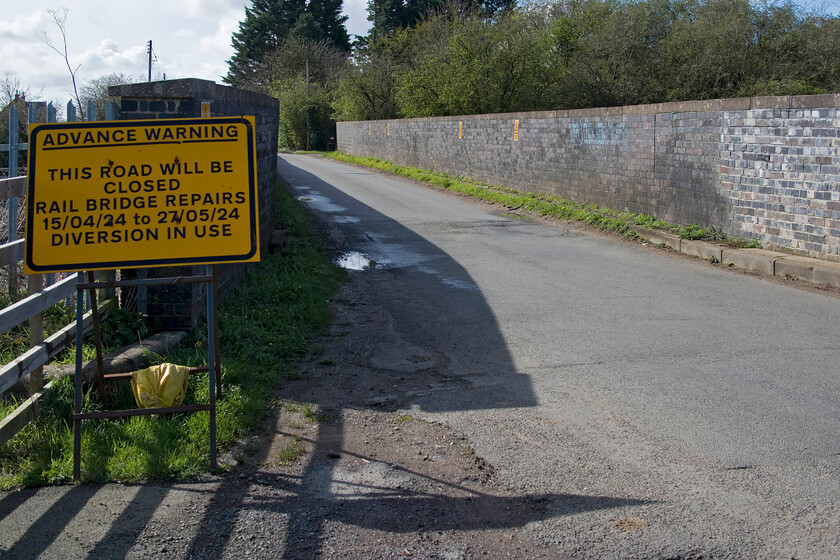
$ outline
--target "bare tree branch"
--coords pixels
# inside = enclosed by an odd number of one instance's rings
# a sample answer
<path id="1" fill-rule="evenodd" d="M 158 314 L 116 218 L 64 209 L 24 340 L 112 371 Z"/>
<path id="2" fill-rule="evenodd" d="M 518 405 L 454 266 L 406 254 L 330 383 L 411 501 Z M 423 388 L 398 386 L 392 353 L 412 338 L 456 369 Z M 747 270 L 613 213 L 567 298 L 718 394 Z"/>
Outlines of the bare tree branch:
<path id="1" fill-rule="evenodd" d="M 49 47 L 61 56 L 64 60 L 71 77 L 73 88 L 73 96 L 78 108 L 79 114 L 82 120 L 86 120 L 85 115 L 85 110 L 80 99 L 76 83 L 76 74 L 80 66 L 80 64 L 73 68 L 70 62 L 66 34 L 66 21 L 69 9 L 65 7 L 60 9 L 50 8 L 47 12 L 52 18 L 62 37 L 62 48 L 57 47 L 53 42 L 46 30 L 42 32 L 40 39 Z"/>

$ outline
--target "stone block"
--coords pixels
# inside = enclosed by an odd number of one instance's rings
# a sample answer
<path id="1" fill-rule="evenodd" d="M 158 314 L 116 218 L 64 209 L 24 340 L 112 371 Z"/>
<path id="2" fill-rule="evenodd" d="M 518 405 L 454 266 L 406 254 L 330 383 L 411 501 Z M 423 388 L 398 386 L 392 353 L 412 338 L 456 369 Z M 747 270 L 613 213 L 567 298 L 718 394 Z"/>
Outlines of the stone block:
<path id="1" fill-rule="evenodd" d="M 722 257 L 723 247 L 717 244 L 696 240 L 680 239 L 680 252 L 687 255 L 697 257 L 706 260 L 716 259 L 717 262 L 722 262 Z"/>
<path id="2" fill-rule="evenodd" d="M 785 255 L 777 259 L 775 267 L 775 276 L 788 277 L 798 279 L 817 284 L 824 284 L 836 287 L 840 287 L 840 263 L 821 260 L 813 258 L 796 256 L 789 256 Z"/>
<path id="3" fill-rule="evenodd" d="M 791 101 L 791 108 L 796 109 L 804 109 L 823 108 L 834 107 L 834 94 L 823 94 L 819 95 L 800 95 L 792 96 Z"/>
<path id="4" fill-rule="evenodd" d="M 771 275 L 775 274 L 775 264 L 778 254 L 770 251 L 759 249 L 739 249 L 723 248 L 721 262 L 728 265 L 730 264 L 740 269 L 755 271 Z"/>
<path id="5" fill-rule="evenodd" d="M 751 98 L 751 109 L 789 109 L 791 106 L 791 100 L 790 96 L 762 96 Z"/>
<path id="6" fill-rule="evenodd" d="M 658 230 L 654 230 L 637 226 L 632 229 L 634 229 L 641 238 L 645 239 L 651 243 L 658 245 L 664 245 L 679 252 L 681 240 L 678 235 L 668 233 Z"/>

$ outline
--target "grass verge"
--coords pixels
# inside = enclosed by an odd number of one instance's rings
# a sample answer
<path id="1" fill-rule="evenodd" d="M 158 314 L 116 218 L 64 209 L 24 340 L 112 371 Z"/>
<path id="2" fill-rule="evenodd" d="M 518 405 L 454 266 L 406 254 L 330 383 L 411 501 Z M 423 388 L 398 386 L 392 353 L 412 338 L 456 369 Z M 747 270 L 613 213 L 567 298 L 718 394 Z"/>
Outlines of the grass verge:
<path id="1" fill-rule="evenodd" d="M 624 212 L 601 206 L 579 203 L 551 195 L 529 192 L 521 192 L 505 187 L 486 185 L 469 178 L 455 177 L 448 174 L 395 164 L 375 158 L 350 156 L 339 152 L 329 152 L 324 155 L 342 161 L 377 169 L 408 178 L 432 184 L 442 188 L 515 210 L 520 210 L 545 217 L 581 222 L 600 230 L 632 239 L 639 238 L 634 226 L 661 230 L 676 234 L 685 239 L 717 241 L 735 247 L 761 248 L 757 241 L 749 241 L 727 235 L 715 227 L 703 228 L 695 225 L 683 226 L 670 223 L 650 215 Z"/>
<path id="2" fill-rule="evenodd" d="M 278 189 L 277 224 L 288 232 L 284 251 L 264 256 L 262 261 L 248 270 L 243 284 L 219 309 L 220 336 L 224 397 L 217 404 L 217 440 L 219 449 L 228 448 L 268 413 L 274 390 L 281 381 L 296 375 L 298 361 L 307 354 L 311 340 L 329 326 L 332 316 L 329 302 L 344 275 L 323 250 L 323 239 L 310 222 L 302 206 L 282 187 Z M 188 414 L 84 421 L 82 437 L 82 481 L 130 481 L 148 479 L 184 479 L 209 471 L 209 417 L 207 412 Z M 69 377 L 54 382 L 52 395 L 40 417 L 0 449 L 0 489 L 70 482 L 72 478 L 73 438 L 71 417 L 74 389 Z M 166 361 L 192 366 L 206 364 L 206 332 L 192 335 L 168 356 L 160 356 L 156 362 Z M 185 404 L 208 402 L 207 374 L 191 375 Z M 119 389 L 114 408 L 135 408 L 130 388 L 126 385 Z M 89 392 L 84 399 L 86 411 L 100 407 Z"/>

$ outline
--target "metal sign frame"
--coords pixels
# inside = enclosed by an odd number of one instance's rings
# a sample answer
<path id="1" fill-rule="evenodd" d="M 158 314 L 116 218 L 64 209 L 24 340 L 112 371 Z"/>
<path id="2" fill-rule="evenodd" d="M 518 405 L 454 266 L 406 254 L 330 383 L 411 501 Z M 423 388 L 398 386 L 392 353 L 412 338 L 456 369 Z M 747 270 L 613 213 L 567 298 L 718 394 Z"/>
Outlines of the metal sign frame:
<path id="1" fill-rule="evenodd" d="M 83 420 L 202 411 L 209 410 L 209 464 L 211 471 L 217 469 L 216 430 L 216 401 L 221 395 L 221 385 L 219 359 L 216 281 L 215 266 L 207 265 L 206 275 L 154 279 L 99 282 L 85 282 L 84 272 L 78 272 L 77 288 L 76 333 L 76 371 L 74 383 L 74 412 L 72 416 L 74 425 L 74 480 L 79 480 L 81 476 L 81 440 Z M 86 412 L 82 410 L 83 380 L 83 321 L 85 305 L 84 291 L 90 289 L 148 285 L 183 284 L 187 283 L 207 283 L 208 349 L 208 365 L 209 403 L 158 408 L 113 410 Z M 100 387 L 106 379 L 117 379 L 130 377 L 130 373 L 104 376 L 100 369 Z M 106 399 L 104 392 L 101 398 Z"/>

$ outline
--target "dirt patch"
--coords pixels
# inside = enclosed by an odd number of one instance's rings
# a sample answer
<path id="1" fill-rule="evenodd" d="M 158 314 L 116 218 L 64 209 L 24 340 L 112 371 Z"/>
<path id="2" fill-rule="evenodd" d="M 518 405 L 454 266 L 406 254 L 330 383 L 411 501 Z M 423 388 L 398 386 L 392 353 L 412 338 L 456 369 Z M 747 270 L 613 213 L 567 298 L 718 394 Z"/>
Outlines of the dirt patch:
<path id="1" fill-rule="evenodd" d="M 331 335 L 315 344 L 316 352 L 301 368 L 301 379 L 283 384 L 272 418 L 264 433 L 231 456 L 243 463 L 238 475 L 256 483 L 249 489 L 247 500 L 259 500 L 263 492 L 272 500 L 282 499 L 285 522 L 286 558 L 558 558 L 521 537 L 519 529 L 542 517 L 549 502 L 539 497 L 518 495 L 497 481 L 493 467 L 476 455 L 467 442 L 442 426 L 409 416 L 398 409 L 411 397 L 447 384 L 435 368 L 437 357 L 424 350 L 395 340 L 371 301 L 370 285 L 362 279 L 346 285 L 336 301 L 336 315 Z"/>

